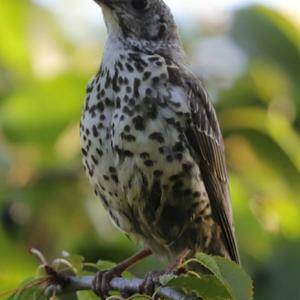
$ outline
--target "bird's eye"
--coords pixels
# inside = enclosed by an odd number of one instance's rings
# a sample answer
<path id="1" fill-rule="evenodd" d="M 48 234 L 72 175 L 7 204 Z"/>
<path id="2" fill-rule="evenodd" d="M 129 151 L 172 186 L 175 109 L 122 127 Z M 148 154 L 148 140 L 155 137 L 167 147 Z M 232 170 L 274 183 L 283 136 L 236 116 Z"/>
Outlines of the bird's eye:
<path id="1" fill-rule="evenodd" d="M 142 10 L 146 8 L 148 4 L 148 1 L 146 0 L 133 0 L 132 3 L 133 8 L 136 10 Z"/>

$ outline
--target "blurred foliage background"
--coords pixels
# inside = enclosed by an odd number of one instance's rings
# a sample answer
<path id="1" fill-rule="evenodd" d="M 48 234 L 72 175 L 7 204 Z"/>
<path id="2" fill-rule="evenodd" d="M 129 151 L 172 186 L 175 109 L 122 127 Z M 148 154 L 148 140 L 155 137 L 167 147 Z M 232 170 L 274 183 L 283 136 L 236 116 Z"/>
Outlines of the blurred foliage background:
<path id="1" fill-rule="evenodd" d="M 104 29 L 95 30 L 88 42 L 75 40 L 64 27 L 63 18 L 29 0 L 0 0 L 0 291 L 17 287 L 21 281 L 35 273 L 37 261 L 29 252 L 30 247 L 37 247 L 50 258 L 57 256 L 63 250 L 84 255 L 88 261 L 95 261 L 100 258 L 117 261 L 135 252 L 135 245 L 112 227 L 100 203 L 94 196 L 82 168 L 79 147 L 79 121 L 86 83 L 98 69 L 105 33 Z M 190 62 L 196 73 L 203 78 L 215 103 L 224 135 L 230 176 L 237 234 L 244 266 L 254 280 L 256 300 L 300 299 L 300 95 L 300 27 L 288 15 L 261 5 L 254 5 L 235 10 L 230 18 L 216 23 L 198 20 L 190 24 L 181 23 L 180 29 Z M 137 267 L 136 273 L 141 273 L 155 264 L 160 267 L 154 258 Z"/>

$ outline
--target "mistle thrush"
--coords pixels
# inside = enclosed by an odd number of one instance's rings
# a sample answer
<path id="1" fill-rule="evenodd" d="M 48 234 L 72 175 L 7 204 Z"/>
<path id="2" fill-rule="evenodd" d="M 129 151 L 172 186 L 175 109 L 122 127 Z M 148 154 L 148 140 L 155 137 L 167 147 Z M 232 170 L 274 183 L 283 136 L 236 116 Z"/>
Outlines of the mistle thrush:
<path id="1" fill-rule="evenodd" d="M 162 0 L 96 0 L 102 9 L 108 33 L 100 70 L 88 85 L 80 129 L 83 160 L 85 168 L 92 186 L 116 226 L 143 246 L 159 256 L 169 259 L 175 258 L 186 249 L 190 249 L 192 255 L 199 251 L 226 257 L 239 263 L 239 256 L 234 231 L 223 141 L 215 111 L 202 84 L 188 68 L 185 62 L 183 51 L 171 12 Z"/>

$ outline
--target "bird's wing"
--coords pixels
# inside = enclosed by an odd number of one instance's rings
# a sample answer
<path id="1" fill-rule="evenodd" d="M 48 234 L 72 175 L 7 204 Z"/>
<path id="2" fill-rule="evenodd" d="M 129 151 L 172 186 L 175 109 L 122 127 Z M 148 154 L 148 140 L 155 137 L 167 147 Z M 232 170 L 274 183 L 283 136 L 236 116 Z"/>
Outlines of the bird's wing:
<path id="1" fill-rule="evenodd" d="M 224 242 L 232 260 L 238 263 L 240 262 L 238 250 L 234 232 L 228 179 L 224 151 L 224 146 L 222 137 L 215 111 L 199 81 L 195 76 L 185 73 L 184 75 L 180 69 L 173 66 L 168 68 L 169 78 L 175 80 L 175 85 L 181 85 L 187 91 L 189 104 L 191 111 L 191 119 L 186 122 L 186 126 L 185 133 L 193 154 L 199 165 L 203 180 L 210 202 L 214 219 L 220 225 L 224 238 Z"/>

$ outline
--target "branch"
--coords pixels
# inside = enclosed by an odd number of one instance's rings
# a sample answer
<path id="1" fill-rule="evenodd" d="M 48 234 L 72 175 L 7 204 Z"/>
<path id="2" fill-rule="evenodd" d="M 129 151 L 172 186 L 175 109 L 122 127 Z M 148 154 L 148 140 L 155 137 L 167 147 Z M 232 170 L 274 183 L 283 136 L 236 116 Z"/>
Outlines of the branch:
<path id="1" fill-rule="evenodd" d="M 48 296 L 53 294 L 60 295 L 73 292 L 87 290 L 91 290 L 92 286 L 93 276 L 83 276 L 79 277 L 72 276 L 63 278 L 63 284 L 55 285 L 54 283 L 47 288 L 46 293 Z M 111 289 L 118 291 L 125 294 L 132 294 L 139 293 L 140 287 L 143 282 L 143 279 L 127 279 L 118 277 L 113 279 L 110 283 Z M 171 300 L 196 300 L 197 298 L 185 294 L 173 288 L 166 287 L 162 287 L 158 289 L 157 295 L 161 298 Z"/>

